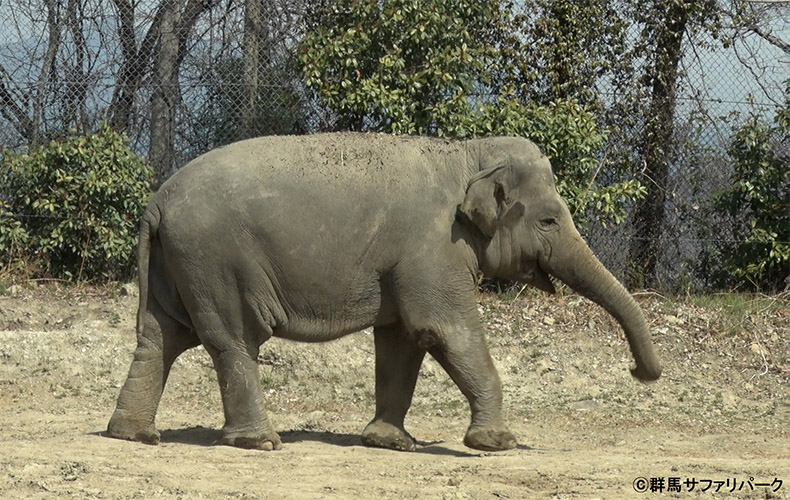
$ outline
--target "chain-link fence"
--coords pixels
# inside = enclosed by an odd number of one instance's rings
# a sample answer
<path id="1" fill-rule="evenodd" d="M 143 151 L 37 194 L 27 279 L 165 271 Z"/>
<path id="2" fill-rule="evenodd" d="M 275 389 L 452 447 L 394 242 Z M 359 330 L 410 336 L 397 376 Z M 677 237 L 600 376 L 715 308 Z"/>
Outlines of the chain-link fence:
<path id="1" fill-rule="evenodd" d="M 680 64 L 681 79 L 678 90 L 670 168 L 665 190 L 665 219 L 660 231 L 656 273 L 653 287 L 664 290 L 704 289 L 717 283 L 710 263 L 706 260 L 711 249 L 736 246 L 743 235 L 732 229 L 740 222 L 719 214 L 720 209 L 713 205 L 716 195 L 733 185 L 733 160 L 725 153 L 736 131 L 752 116 L 758 116 L 769 124 L 781 108 L 787 106 L 787 82 L 790 77 L 790 18 L 780 13 L 788 10 L 774 10 L 774 33 L 784 36 L 773 44 L 754 33 L 736 39 L 731 47 L 723 48 L 720 42 L 704 36 L 687 43 Z M 621 278 L 628 274 L 631 243 L 635 237 L 634 217 L 618 227 L 593 227 L 589 236 L 592 245 L 610 269 Z M 785 135 L 784 139 L 773 144 L 778 156 L 784 159 L 790 174 L 790 139 Z M 782 195 L 786 213 L 790 214 L 790 195 L 785 177 L 785 190 Z"/>
<path id="2" fill-rule="evenodd" d="M 0 3 L 0 81 L 0 143 L 12 149 L 64 135 L 73 126 L 88 128 L 104 119 L 131 138 L 134 149 L 168 173 L 200 154 L 221 144 L 256 135 L 313 132 L 319 128 L 320 114 L 305 92 L 292 54 L 303 33 L 304 4 L 283 1 L 247 2 L 261 8 L 256 25 L 250 28 L 244 3 L 227 0 L 192 1 L 176 0 L 12 0 Z"/>
<path id="3" fill-rule="evenodd" d="M 243 138 L 271 134 L 301 134 L 333 129 L 333 116 L 304 85 L 296 51 L 307 30 L 306 19 L 318 6 L 310 0 L 140 0 L 0 0 L 0 146 L 14 150 L 62 136 L 75 128 L 91 129 L 104 120 L 131 138 L 133 148 L 165 176 L 206 150 Z M 671 163 L 665 193 L 655 280 L 651 286 L 672 290 L 684 287 L 705 287 L 709 280 L 697 270 L 706 247 L 731 240 L 732 235 L 699 231 L 700 217 L 710 217 L 713 194 L 730 185 L 733 168 L 725 152 L 735 129 L 752 112 L 770 121 L 786 100 L 785 80 L 790 79 L 788 3 L 767 4 L 766 25 L 745 27 L 728 43 L 700 37 L 685 42 L 680 69 Z M 633 219 L 617 227 L 590 227 L 587 236 L 596 253 L 621 278 L 627 273 L 630 246 L 637 235 Z M 787 139 L 776 147 L 788 147 Z"/>

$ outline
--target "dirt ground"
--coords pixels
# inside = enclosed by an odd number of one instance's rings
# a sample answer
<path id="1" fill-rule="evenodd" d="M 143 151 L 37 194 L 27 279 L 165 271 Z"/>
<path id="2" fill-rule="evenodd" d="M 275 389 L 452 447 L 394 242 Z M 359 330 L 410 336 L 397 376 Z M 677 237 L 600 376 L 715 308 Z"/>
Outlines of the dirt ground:
<path id="1" fill-rule="evenodd" d="M 507 420 L 521 445 L 509 452 L 480 453 L 461 444 L 468 418 L 468 403 L 433 359 L 424 364 L 406 427 L 423 444 L 414 454 L 361 447 L 358 434 L 373 414 L 373 337 L 365 331 L 328 344 L 308 345 L 275 340 L 266 344 L 258 361 L 272 418 L 285 443 L 282 451 L 262 452 L 214 446 L 223 420 L 219 394 L 210 358 L 200 347 L 183 355 L 174 368 L 157 416 L 163 444 L 155 447 L 102 437 L 134 349 L 135 292 L 122 287 L 66 289 L 27 283 L 4 289 L 0 301 L 0 499 L 70 498 L 143 499 L 190 498 L 435 498 L 439 499 L 536 498 L 790 498 L 790 402 L 788 395 L 790 328 L 790 303 L 787 299 L 731 296 L 669 299 L 652 294 L 640 294 L 665 366 L 665 375 L 654 385 L 639 384 L 629 376 L 630 354 L 618 326 L 600 308 L 574 295 L 545 296 L 526 292 L 515 297 L 480 296 L 480 308 L 488 327 L 488 340 L 504 385 Z"/>

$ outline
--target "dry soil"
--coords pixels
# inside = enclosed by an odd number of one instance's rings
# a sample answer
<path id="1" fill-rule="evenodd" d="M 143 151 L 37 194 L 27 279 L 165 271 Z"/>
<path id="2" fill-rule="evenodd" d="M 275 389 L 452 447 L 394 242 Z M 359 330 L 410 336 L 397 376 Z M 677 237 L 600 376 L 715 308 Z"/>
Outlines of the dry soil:
<path id="1" fill-rule="evenodd" d="M 461 442 L 468 420 L 468 404 L 440 367 L 430 359 L 424 364 L 406 427 L 423 445 L 413 454 L 361 447 L 358 434 L 372 415 L 374 358 L 371 333 L 362 332 L 328 344 L 310 345 L 274 340 L 265 345 L 258 361 L 271 416 L 285 443 L 281 452 L 249 451 L 214 445 L 223 421 L 219 393 L 210 358 L 200 347 L 183 355 L 174 368 L 157 416 L 163 442 L 157 447 L 106 438 L 102 435 L 127 371 L 135 344 L 134 323 L 136 296 L 119 288 L 58 288 L 25 282 L 0 296 L 0 499 L 70 498 L 143 499 L 178 498 L 410 498 L 469 499 L 506 498 L 790 498 L 790 403 L 788 399 L 790 310 L 788 300 L 731 296 L 671 299 L 649 294 L 640 296 L 665 365 L 665 374 L 656 384 L 644 385 L 629 377 L 630 356 L 618 325 L 598 307 L 574 295 L 544 296 L 525 292 L 514 298 L 481 294 L 479 307 L 488 328 L 488 341 L 504 385 L 506 417 L 520 444 L 516 450 L 487 454 L 463 447 Z"/>

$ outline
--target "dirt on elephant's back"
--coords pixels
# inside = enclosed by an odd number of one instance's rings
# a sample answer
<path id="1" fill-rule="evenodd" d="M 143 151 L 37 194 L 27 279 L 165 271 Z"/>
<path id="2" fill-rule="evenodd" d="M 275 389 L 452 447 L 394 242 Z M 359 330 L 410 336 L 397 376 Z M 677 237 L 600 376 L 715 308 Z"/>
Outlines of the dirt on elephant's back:
<path id="1" fill-rule="evenodd" d="M 406 427 L 423 445 L 413 454 L 361 447 L 358 434 L 373 414 L 373 337 L 365 331 L 331 343 L 311 345 L 274 340 L 264 346 L 259 361 L 270 415 L 286 446 L 279 452 L 260 452 L 213 446 L 223 422 L 218 387 L 209 356 L 200 348 L 186 353 L 175 365 L 157 416 L 163 444 L 154 447 L 102 437 L 136 344 L 133 327 L 136 298 L 113 289 L 56 290 L 24 284 L 0 300 L 0 498 L 450 498 L 633 498 L 646 487 L 646 496 L 764 498 L 790 498 L 790 413 L 788 402 L 790 304 L 780 299 L 735 298 L 738 303 L 693 299 L 674 301 L 647 295 L 638 297 L 649 318 L 665 367 L 664 376 L 654 385 L 639 384 L 627 374 L 631 356 L 615 322 L 596 306 L 572 294 L 552 297 L 524 294 L 514 300 L 482 295 L 479 307 L 488 329 L 488 342 L 503 381 L 507 420 L 521 445 L 509 452 L 483 453 L 460 444 L 469 418 L 467 402 L 435 361 L 425 360 Z"/>

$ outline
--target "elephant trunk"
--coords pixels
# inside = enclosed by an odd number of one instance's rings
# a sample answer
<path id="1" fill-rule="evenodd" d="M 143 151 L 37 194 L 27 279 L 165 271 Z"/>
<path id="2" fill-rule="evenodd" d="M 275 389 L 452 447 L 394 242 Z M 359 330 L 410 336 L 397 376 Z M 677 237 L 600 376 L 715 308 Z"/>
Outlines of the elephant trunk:
<path id="1" fill-rule="evenodd" d="M 549 273 L 555 276 L 579 293 L 600 305 L 615 318 L 623 328 L 636 364 L 631 370 L 633 376 L 642 381 L 654 381 L 660 377 L 662 369 L 653 345 L 648 325 L 642 310 L 627 290 L 598 260 L 573 227 L 573 235 L 564 235 L 561 239 L 562 243 L 552 246 L 550 254 L 543 259 L 541 263 Z"/>

